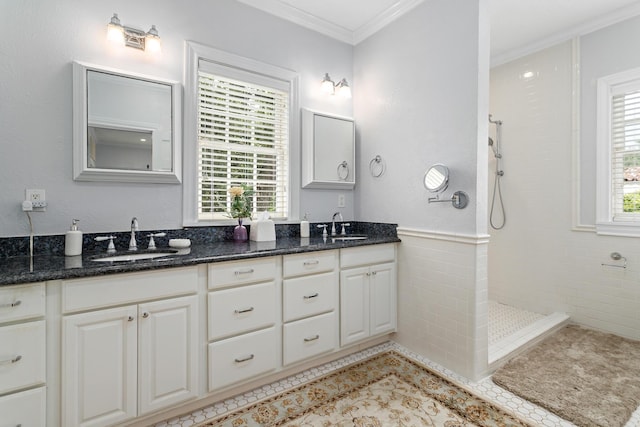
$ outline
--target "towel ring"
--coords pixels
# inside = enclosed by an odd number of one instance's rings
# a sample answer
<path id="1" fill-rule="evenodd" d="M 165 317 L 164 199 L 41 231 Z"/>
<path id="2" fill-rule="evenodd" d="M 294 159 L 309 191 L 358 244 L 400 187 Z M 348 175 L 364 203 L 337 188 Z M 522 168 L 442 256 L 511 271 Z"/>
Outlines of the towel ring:
<path id="1" fill-rule="evenodd" d="M 370 162 L 369 166 L 370 170 L 372 176 L 376 178 L 381 176 L 384 174 L 385 170 L 385 164 L 381 156 L 380 155 L 376 155 Z"/>
<path id="2" fill-rule="evenodd" d="M 339 179 L 344 181 L 348 178 L 349 174 L 349 169 L 347 161 L 343 161 L 343 162 L 339 164 L 337 168 L 337 172 Z M 343 177 L 343 173 L 344 171 L 344 175 Z"/>

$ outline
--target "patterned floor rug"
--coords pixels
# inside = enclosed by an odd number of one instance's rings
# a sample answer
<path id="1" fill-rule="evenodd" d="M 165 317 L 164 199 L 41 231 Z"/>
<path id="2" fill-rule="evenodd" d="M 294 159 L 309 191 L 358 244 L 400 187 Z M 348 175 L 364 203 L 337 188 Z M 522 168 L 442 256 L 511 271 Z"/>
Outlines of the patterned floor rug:
<path id="1" fill-rule="evenodd" d="M 232 413 L 197 425 L 197 427 L 212 426 L 236 427 L 265 426 L 309 427 L 314 426 L 366 427 L 417 426 L 463 427 L 530 426 L 523 421 L 454 384 L 428 368 L 394 351 L 388 351 L 346 367 L 335 372 Z"/>
<path id="2" fill-rule="evenodd" d="M 590 427 L 597 426 L 617 427 L 625 425 L 640 403 L 640 342 L 574 325 L 569 325 L 550 336 L 525 353 L 514 358 L 491 376 L 494 383 L 580 426 Z"/>

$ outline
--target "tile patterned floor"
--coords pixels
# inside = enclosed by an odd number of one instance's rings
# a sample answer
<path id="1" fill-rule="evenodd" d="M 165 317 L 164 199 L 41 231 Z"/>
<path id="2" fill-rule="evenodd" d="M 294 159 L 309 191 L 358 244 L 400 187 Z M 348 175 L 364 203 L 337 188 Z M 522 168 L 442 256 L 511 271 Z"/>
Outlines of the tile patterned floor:
<path id="1" fill-rule="evenodd" d="M 574 425 L 539 407 L 518 397 L 494 384 L 489 377 L 477 382 L 472 382 L 437 364 L 404 348 L 396 343 L 388 342 L 348 356 L 315 368 L 310 369 L 277 382 L 267 385 L 184 416 L 159 423 L 155 427 L 189 427 L 254 402 L 301 384 L 383 351 L 392 349 L 435 370 L 451 380 L 464 386 L 486 399 L 500 406 L 509 410 L 535 425 L 546 427 L 570 427 Z M 640 407 L 638 409 L 624 427 L 640 427 Z"/>
<path id="2" fill-rule="evenodd" d="M 489 345 L 492 345 L 505 338 L 545 317 L 544 315 L 528 311 L 515 308 L 495 301 L 488 301 L 488 323 Z"/>

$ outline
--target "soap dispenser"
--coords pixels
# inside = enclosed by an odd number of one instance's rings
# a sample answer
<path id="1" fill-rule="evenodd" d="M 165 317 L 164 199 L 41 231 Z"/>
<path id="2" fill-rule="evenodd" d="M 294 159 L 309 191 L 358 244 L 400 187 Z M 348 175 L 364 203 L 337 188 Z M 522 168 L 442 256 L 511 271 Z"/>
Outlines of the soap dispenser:
<path id="1" fill-rule="evenodd" d="M 300 223 L 300 237 L 304 238 L 308 238 L 310 235 L 309 223 L 308 218 L 308 214 L 305 214 L 303 219 Z"/>
<path id="2" fill-rule="evenodd" d="M 77 219 L 73 219 L 72 224 L 69 231 L 66 232 L 65 239 L 65 256 L 76 256 L 82 254 L 82 247 L 83 233 L 78 228 L 77 222 L 78 224 L 79 220 Z"/>

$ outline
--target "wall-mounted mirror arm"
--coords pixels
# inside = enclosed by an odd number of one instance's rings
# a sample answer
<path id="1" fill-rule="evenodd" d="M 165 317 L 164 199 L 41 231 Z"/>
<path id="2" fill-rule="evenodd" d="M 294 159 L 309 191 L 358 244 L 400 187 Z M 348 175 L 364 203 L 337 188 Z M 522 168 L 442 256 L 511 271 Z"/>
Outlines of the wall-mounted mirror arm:
<path id="1" fill-rule="evenodd" d="M 440 199 L 438 196 L 429 198 L 428 201 L 429 203 L 440 202 L 445 202 L 452 203 L 453 207 L 458 208 L 456 209 L 461 209 L 465 208 L 468 204 L 469 198 L 467 194 L 462 191 L 457 191 L 448 199 Z"/>
<path id="2" fill-rule="evenodd" d="M 449 169 L 445 166 L 441 164 L 435 164 L 428 169 L 423 178 L 423 183 L 426 189 L 432 193 L 436 193 L 436 197 L 430 197 L 428 200 L 429 203 L 445 202 L 452 203 L 453 206 L 458 209 L 463 209 L 468 205 L 469 197 L 464 191 L 456 191 L 449 199 L 440 199 L 439 195 L 447 189 L 449 181 Z"/>

